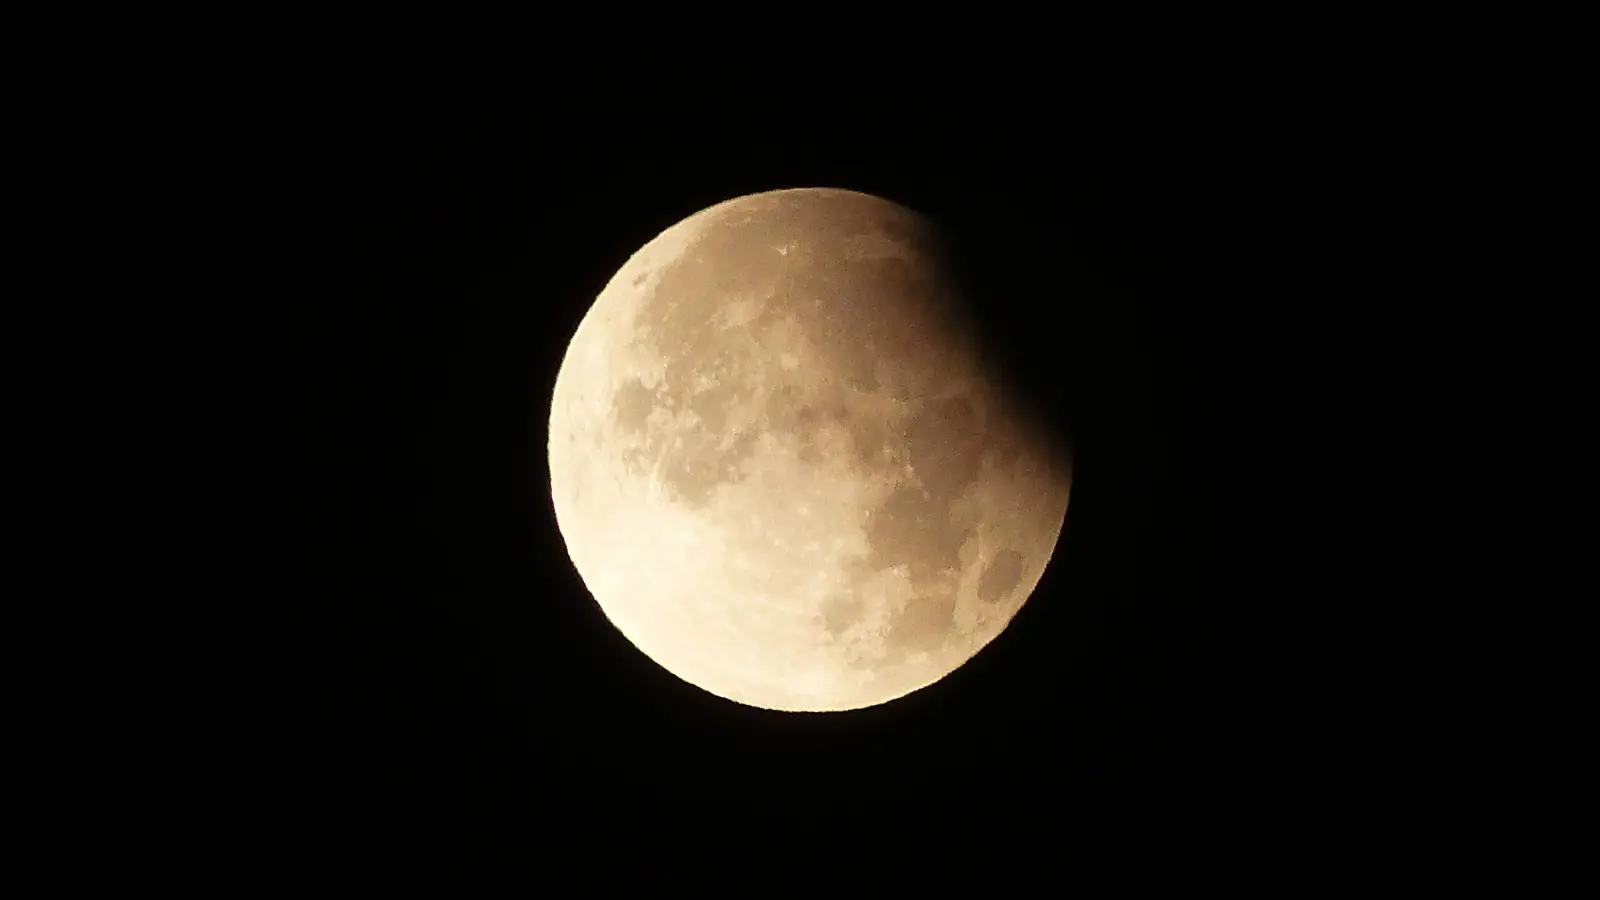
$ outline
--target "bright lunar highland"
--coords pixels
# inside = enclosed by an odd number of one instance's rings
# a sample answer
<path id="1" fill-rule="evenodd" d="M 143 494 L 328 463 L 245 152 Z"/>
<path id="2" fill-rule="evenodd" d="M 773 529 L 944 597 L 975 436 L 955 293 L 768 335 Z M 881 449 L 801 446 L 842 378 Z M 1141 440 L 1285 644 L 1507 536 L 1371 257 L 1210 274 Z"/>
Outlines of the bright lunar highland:
<path id="1" fill-rule="evenodd" d="M 638 650 L 684 681 L 741 704 L 787 711 L 835 711 L 879 705 L 934 683 L 958 668 L 1004 630 L 1037 585 L 1061 534 L 1071 486 L 1070 460 L 1037 430 L 981 360 L 977 340 L 963 322 L 967 303 L 945 273 L 932 225 L 906 208 L 873 196 L 837 189 L 793 189 L 740 197 L 698 212 L 666 230 L 631 256 L 601 292 L 570 341 L 553 390 L 548 449 L 554 514 L 576 570 L 609 620 Z"/>

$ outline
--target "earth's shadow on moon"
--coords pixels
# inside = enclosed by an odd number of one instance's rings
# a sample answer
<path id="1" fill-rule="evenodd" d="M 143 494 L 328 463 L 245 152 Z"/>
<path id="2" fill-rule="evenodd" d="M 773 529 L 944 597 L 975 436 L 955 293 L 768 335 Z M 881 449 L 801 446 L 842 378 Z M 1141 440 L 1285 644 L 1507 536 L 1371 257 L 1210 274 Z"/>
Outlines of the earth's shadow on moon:
<path id="1" fill-rule="evenodd" d="M 1020 239 L 1002 248 L 994 235 L 979 236 L 963 223 L 926 215 L 934 236 L 937 259 L 962 306 L 957 313 L 962 329 L 974 340 L 984 373 L 995 382 L 1015 418 L 1029 431 L 1032 445 L 1047 447 L 1047 456 L 1070 476 L 1080 435 L 1077 428 L 1083 391 L 1072 383 L 1073 369 L 1081 368 L 1071 354 L 1080 352 L 1075 332 L 1081 327 L 1084 305 L 1098 301 L 1093 295 L 1070 297 L 1081 275 L 1067 272 L 1079 268 L 1056 252 L 1053 266 L 1043 264 L 1047 257 Z"/>
<path id="2" fill-rule="evenodd" d="M 988 204 L 973 201 L 945 214 L 935 208 L 924 212 L 939 236 L 942 263 L 965 305 L 966 321 L 988 374 L 1014 408 L 1013 414 L 1034 430 L 1034 440 L 1065 467 L 1071 479 L 1071 500 L 1056 548 L 1030 601 L 1017 614 L 1033 624 L 1005 629 L 995 642 L 1016 648 L 1014 659 L 1043 660 L 1052 683 L 1071 683 L 1068 670 L 1091 670 L 1116 639 L 1106 631 L 1121 614 L 1111 584 L 1124 585 L 1146 541 L 1172 464 L 1160 379 L 1159 335 L 1147 324 L 1139 277 L 1093 235 L 1091 223 L 1045 212 L 1010 219 Z M 976 678 L 997 656 L 981 653 L 954 675 L 957 680 Z"/>

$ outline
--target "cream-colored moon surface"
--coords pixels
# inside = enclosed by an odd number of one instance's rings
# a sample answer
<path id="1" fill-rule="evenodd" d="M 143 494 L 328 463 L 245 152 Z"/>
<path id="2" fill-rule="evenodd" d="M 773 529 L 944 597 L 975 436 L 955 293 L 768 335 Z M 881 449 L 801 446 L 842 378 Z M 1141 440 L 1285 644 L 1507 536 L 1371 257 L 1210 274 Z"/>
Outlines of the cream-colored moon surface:
<path id="1" fill-rule="evenodd" d="M 932 684 L 954 671 L 1000 633 L 1034 590 L 1059 538 L 1068 503 L 1071 463 L 1038 436 L 981 364 L 927 222 L 904 207 L 870 195 L 836 189 L 794 189 L 744 196 L 703 210 L 667 229 L 628 259 L 599 295 L 570 341 L 553 391 L 548 451 L 554 513 L 575 568 L 606 616 L 634 646 L 677 677 L 723 698 L 758 707 L 794 711 L 846 710 L 880 704 Z"/>

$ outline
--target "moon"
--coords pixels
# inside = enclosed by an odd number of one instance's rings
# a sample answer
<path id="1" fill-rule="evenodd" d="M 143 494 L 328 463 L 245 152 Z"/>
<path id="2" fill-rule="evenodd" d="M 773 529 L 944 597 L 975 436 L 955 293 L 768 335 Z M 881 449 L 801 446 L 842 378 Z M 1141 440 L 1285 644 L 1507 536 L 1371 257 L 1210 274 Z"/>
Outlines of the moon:
<path id="1" fill-rule="evenodd" d="M 712 694 L 746 705 L 784 711 L 840 711 L 882 704 L 933 684 L 961 666 L 1003 631 L 1036 587 L 1060 537 L 1071 487 L 1071 460 L 1036 428 L 985 365 L 962 311 L 968 308 L 942 266 L 937 233 L 926 219 L 889 200 L 847 190 L 804 187 L 733 198 L 687 217 L 645 244 L 608 282 L 574 332 L 555 381 L 549 423 L 548 459 L 554 514 L 574 567 L 606 617 L 636 648 L 675 676 Z"/>

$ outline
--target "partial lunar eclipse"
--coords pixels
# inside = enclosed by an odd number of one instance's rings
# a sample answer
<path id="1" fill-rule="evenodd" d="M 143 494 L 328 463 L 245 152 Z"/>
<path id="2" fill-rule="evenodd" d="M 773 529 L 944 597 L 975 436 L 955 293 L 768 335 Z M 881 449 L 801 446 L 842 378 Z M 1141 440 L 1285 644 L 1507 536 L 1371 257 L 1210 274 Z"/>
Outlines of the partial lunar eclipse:
<path id="1" fill-rule="evenodd" d="M 1061 532 L 1070 492 L 1070 462 L 1031 429 L 996 377 L 985 371 L 961 314 L 965 302 L 943 271 L 930 223 L 904 207 L 870 195 L 836 189 L 794 189 L 735 198 L 687 217 L 640 248 L 605 286 L 572 337 L 553 389 L 548 451 L 555 516 L 576 570 L 609 620 L 640 651 L 678 677 L 724 699 L 788 712 L 845 710 L 881 704 L 933 684 L 962 665 L 1004 629 L 1039 582 Z"/>

